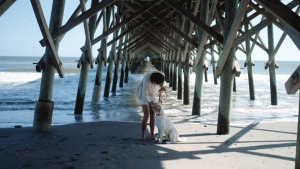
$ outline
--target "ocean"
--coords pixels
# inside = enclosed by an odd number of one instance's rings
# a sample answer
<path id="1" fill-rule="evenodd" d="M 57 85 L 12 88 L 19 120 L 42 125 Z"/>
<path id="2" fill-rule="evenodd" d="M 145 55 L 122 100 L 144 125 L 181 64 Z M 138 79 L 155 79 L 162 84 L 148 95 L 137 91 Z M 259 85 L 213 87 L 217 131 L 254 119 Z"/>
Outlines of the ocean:
<path id="1" fill-rule="evenodd" d="M 110 92 L 110 97 L 106 98 L 103 97 L 107 66 L 103 72 L 102 89 L 100 106 L 91 106 L 91 100 L 96 72 L 96 68 L 90 69 L 83 114 L 81 115 L 74 115 L 75 103 L 77 93 L 80 69 L 76 69 L 78 57 L 61 57 L 63 67 L 66 73 L 65 78 L 60 78 L 56 75 L 52 99 L 54 106 L 52 125 L 61 125 L 75 123 L 102 121 L 114 121 L 141 122 L 143 113 L 138 101 L 134 96 L 135 90 L 139 83 L 143 79 L 144 74 L 129 73 L 129 82 L 124 84 L 123 88 L 118 86 L 115 93 Z M 271 105 L 270 92 L 269 72 L 263 68 L 266 61 L 256 61 L 253 70 L 254 75 L 255 95 L 256 100 L 251 101 L 249 96 L 247 68 L 243 69 L 240 77 L 236 77 L 237 92 L 234 93 L 232 105 L 231 120 L 231 125 L 243 125 L 255 122 L 298 121 L 299 99 L 298 93 L 291 95 L 286 94 L 284 85 L 290 76 L 299 65 L 300 62 L 278 61 L 279 67 L 276 71 L 277 90 L 278 98 L 278 105 Z M 35 65 L 41 57 L 0 56 L 0 128 L 10 128 L 20 124 L 23 127 L 32 127 L 36 99 L 38 101 L 41 81 L 41 73 L 35 71 Z M 168 83 L 164 83 L 169 95 L 168 99 L 163 101 L 163 106 L 166 114 L 170 119 L 176 123 L 183 123 L 187 122 L 192 123 L 217 124 L 220 83 L 218 79 L 218 85 L 214 85 L 213 76 L 211 67 L 209 67 L 208 74 L 208 82 L 204 82 L 204 86 L 201 110 L 201 116 L 192 116 L 193 95 L 195 80 L 195 73 L 190 74 L 190 105 L 183 105 L 183 101 L 177 99 L 177 91 L 172 91 Z M 241 68 L 244 64 L 244 61 L 239 61 Z M 150 67 L 148 71 L 155 70 Z"/>

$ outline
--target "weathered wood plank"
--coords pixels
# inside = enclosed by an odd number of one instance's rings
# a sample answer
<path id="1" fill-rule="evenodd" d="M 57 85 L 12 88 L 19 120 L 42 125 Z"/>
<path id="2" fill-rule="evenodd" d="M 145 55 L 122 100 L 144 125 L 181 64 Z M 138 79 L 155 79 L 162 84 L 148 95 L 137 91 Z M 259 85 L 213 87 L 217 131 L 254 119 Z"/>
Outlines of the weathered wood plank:
<path id="1" fill-rule="evenodd" d="M 35 14 L 40 28 L 41 32 L 43 36 L 46 41 L 46 44 L 48 48 L 50 53 L 51 53 L 51 57 L 54 65 L 60 77 L 63 78 L 64 76 L 63 67 L 62 69 L 62 64 L 58 56 L 58 54 L 54 44 L 44 16 L 41 5 L 39 0 L 31 0 L 31 3 Z"/>

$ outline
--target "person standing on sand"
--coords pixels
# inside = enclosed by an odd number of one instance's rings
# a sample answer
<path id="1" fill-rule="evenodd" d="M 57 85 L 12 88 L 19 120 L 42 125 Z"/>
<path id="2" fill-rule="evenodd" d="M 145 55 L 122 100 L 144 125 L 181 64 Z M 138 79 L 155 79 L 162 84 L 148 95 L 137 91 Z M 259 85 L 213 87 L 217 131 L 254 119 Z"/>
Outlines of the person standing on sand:
<path id="1" fill-rule="evenodd" d="M 142 123 L 142 135 L 141 140 L 145 140 L 145 131 L 146 129 L 149 116 L 150 114 L 150 124 L 151 140 L 155 140 L 154 130 L 155 124 L 155 114 L 153 110 L 149 107 L 154 103 L 158 103 L 157 100 L 157 95 L 158 93 L 160 98 L 159 100 L 161 103 L 161 96 L 162 92 L 166 92 L 167 95 L 167 93 L 166 88 L 163 86 L 165 77 L 163 73 L 161 72 L 156 71 L 148 74 L 144 77 L 138 88 L 136 92 L 136 97 L 138 98 L 143 110 L 144 114 L 143 120 Z"/>

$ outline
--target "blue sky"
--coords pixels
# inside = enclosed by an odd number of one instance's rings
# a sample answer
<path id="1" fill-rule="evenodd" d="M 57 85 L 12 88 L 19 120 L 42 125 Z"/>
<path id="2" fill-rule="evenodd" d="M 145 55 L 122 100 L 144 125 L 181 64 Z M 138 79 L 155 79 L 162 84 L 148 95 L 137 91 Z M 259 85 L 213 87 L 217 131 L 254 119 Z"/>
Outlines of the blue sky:
<path id="1" fill-rule="evenodd" d="M 40 45 L 38 41 L 42 39 L 42 35 L 36 20 L 31 4 L 29 0 L 21 0 L 15 2 L 0 18 L 0 56 L 42 56 L 46 49 Z M 85 41 L 85 37 L 83 24 L 80 25 L 68 32 L 60 43 L 59 52 L 59 57 L 80 57 L 81 55 L 80 47 L 84 45 Z M 276 56 L 276 60 L 300 61 L 299 51 L 289 37 L 288 35 Z M 75 9 L 79 5 L 79 1 L 70 1 L 66 1 L 65 11 L 63 24 L 67 21 Z M 48 24 L 49 24 L 52 2 L 51 0 L 41 0 L 43 11 Z M 252 57 L 253 60 L 268 60 L 268 56 L 266 52 L 262 51 L 259 47 L 255 47 Z M 274 25 L 275 47 L 282 34 L 282 32 Z M 267 29 L 261 30 L 261 35 L 264 40 L 264 42 L 267 46 Z M 97 50 L 100 46 L 100 42 L 93 46 L 93 57 L 97 57 Z M 100 23 L 94 37 L 101 35 L 102 31 L 102 23 Z M 237 52 L 237 58 L 244 61 L 246 57 L 242 52 Z M 90 6 L 91 1 L 87 1 L 87 10 Z"/>

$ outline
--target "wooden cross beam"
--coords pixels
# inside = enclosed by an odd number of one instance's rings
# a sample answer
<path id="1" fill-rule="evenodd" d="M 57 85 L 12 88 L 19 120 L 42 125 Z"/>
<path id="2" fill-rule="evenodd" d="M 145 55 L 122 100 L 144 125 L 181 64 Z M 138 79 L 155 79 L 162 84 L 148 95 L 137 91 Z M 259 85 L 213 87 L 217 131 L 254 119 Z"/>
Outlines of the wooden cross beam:
<path id="1" fill-rule="evenodd" d="M 146 12 L 150 9 L 154 7 L 155 5 L 161 1 L 162 0 L 158 0 L 156 1 L 149 6 L 145 8 L 144 9 L 137 12 L 131 16 L 125 19 L 121 22 L 116 25 L 112 28 L 111 28 L 105 32 L 101 35 L 96 38 L 92 40 L 92 45 L 96 44 L 98 42 L 103 39 L 107 36 L 115 31 L 116 31 L 122 27 L 123 26 L 127 24 L 141 15 Z M 81 50 L 84 50 L 84 47 L 82 47 Z M 152 19 L 150 18 L 145 18 L 148 19 Z"/>
<path id="2" fill-rule="evenodd" d="M 60 36 L 66 33 L 72 29 L 77 26 L 85 20 L 94 15 L 101 10 L 117 1 L 118 0 L 106 0 L 100 2 L 96 5 L 92 7 L 88 10 L 77 17 L 73 19 L 55 31 L 52 35 L 52 37 L 54 40 Z M 43 47 L 45 46 L 44 39 L 40 41 L 40 42 Z"/>
<path id="3" fill-rule="evenodd" d="M 255 0 L 258 4 L 262 6 L 269 12 L 279 20 L 285 24 L 287 26 L 294 32 L 298 34 L 299 37 L 300 33 L 300 17 L 288 7 L 281 2 L 277 0 Z"/>
<path id="4" fill-rule="evenodd" d="M 184 62 L 187 58 L 189 56 L 186 54 L 190 51 L 188 50 L 190 45 L 191 44 L 187 43 L 186 42 L 185 47 L 183 54 L 183 58 L 184 59 L 180 60 Z M 194 8 L 193 15 L 193 16 L 197 15 L 198 10 L 200 5 L 200 0 L 197 0 Z M 192 37 L 191 36 L 194 29 L 194 22 L 192 22 L 188 25 L 190 25 L 188 32 L 188 37 Z M 198 47 L 199 46 L 195 47 L 198 48 Z"/>
<path id="5" fill-rule="evenodd" d="M 155 30 L 159 32 L 164 36 L 170 40 L 182 49 L 184 49 L 184 47 L 185 46 L 181 45 L 181 43 L 176 40 L 172 37 L 165 33 L 163 30 L 159 29 L 156 27 L 150 25 L 151 27 L 155 29 Z"/>
<path id="6" fill-rule="evenodd" d="M 150 17 L 147 18 L 143 20 L 137 24 L 128 28 L 128 30 L 124 32 L 109 42 L 107 45 L 108 46 L 115 42 L 132 31 L 133 31 L 150 20 L 152 18 Z M 150 29 L 148 28 L 150 27 L 146 28 L 146 29 Z M 143 30 L 145 30 L 144 28 Z"/>
<path id="7" fill-rule="evenodd" d="M 235 38 L 241 22 L 243 17 L 244 17 L 247 7 L 250 1 L 251 0 L 242 0 L 235 16 L 227 38 L 226 39 L 223 45 L 223 51 L 219 59 L 217 68 L 216 69 L 216 77 L 219 77 L 227 59 L 228 55 L 230 52 L 234 43 Z"/>
<path id="8" fill-rule="evenodd" d="M 64 76 L 64 74 L 61 61 L 60 60 L 55 46 L 50 32 L 47 26 L 47 25 L 42 9 L 41 5 L 39 0 L 31 0 L 31 3 L 38 23 L 42 34 L 44 39 L 45 39 L 46 45 L 51 55 L 51 57 L 53 64 L 57 71 L 60 77 L 63 78 Z"/>
<path id="9" fill-rule="evenodd" d="M 93 62 L 92 51 L 91 38 L 89 30 L 89 28 L 87 20 L 86 20 L 82 23 L 84 24 L 84 28 L 86 37 L 86 45 L 88 57 L 88 60 L 90 64 L 90 66 L 93 70 Z M 81 10 L 83 14 L 86 10 L 86 9 L 85 5 L 84 0 L 80 0 Z"/>
<path id="10" fill-rule="evenodd" d="M 198 43 L 193 40 L 190 38 L 184 33 L 173 25 L 171 24 L 163 18 L 158 15 L 157 13 L 149 11 L 151 14 L 163 23 L 169 27 L 178 34 L 182 37 L 192 45 L 196 48 L 198 47 Z"/>
<path id="11" fill-rule="evenodd" d="M 214 38 L 221 43 L 223 43 L 224 39 L 223 35 L 222 35 L 218 33 L 210 27 L 205 23 L 199 19 L 195 16 L 190 13 L 185 9 L 179 6 L 175 3 L 172 1 L 163 1 L 166 3 L 170 6 L 171 6 L 178 12 L 187 18 L 195 24 L 204 31 L 206 32 Z"/>
<path id="12" fill-rule="evenodd" d="M 5 13 L 7 9 L 11 7 L 12 4 L 13 6 L 13 2 L 14 4 L 16 0 L 2 0 L 0 4 L 0 17 Z"/>

